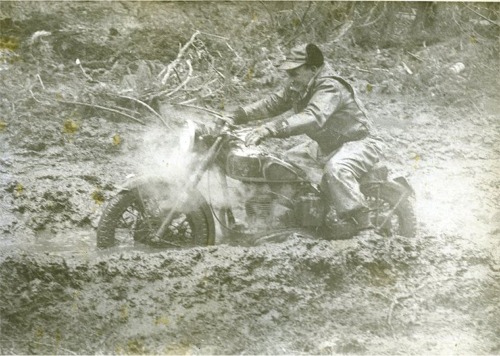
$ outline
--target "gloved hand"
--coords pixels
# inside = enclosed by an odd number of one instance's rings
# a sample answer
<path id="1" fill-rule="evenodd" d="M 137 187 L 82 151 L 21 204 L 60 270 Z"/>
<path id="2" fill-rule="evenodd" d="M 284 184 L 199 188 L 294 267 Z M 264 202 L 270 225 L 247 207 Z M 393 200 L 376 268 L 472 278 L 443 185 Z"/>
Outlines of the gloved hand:
<path id="1" fill-rule="evenodd" d="M 249 118 L 248 117 L 245 111 L 242 107 L 238 107 L 235 111 L 232 112 L 227 115 L 229 117 L 233 120 L 233 123 L 237 125 L 239 124 L 243 124 L 247 122 Z"/>
<path id="2" fill-rule="evenodd" d="M 222 116 L 218 117 L 215 123 L 216 123 L 216 128 L 220 129 L 225 125 L 231 127 L 235 125 L 234 120 L 232 117 L 228 116 Z"/>
<path id="3" fill-rule="evenodd" d="M 269 137 L 273 134 L 272 133 L 271 131 L 268 127 L 264 126 L 260 126 L 252 130 L 245 138 L 245 144 L 246 146 L 253 145 L 258 145 L 264 138 Z"/>

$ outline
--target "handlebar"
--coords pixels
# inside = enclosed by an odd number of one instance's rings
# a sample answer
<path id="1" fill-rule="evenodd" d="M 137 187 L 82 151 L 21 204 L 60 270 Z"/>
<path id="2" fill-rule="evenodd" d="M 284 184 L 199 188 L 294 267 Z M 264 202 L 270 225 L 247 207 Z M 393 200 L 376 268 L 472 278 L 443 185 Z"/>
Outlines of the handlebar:
<path id="1" fill-rule="evenodd" d="M 234 124 L 231 118 L 227 117 L 219 116 L 215 122 L 215 126 L 211 129 L 204 125 L 199 129 L 201 129 L 198 133 L 200 138 L 210 137 L 214 138 L 219 137 L 225 137 L 229 139 L 235 139 L 240 141 L 244 141 L 244 138 L 248 132 L 250 132 L 251 128 L 242 127 Z"/>

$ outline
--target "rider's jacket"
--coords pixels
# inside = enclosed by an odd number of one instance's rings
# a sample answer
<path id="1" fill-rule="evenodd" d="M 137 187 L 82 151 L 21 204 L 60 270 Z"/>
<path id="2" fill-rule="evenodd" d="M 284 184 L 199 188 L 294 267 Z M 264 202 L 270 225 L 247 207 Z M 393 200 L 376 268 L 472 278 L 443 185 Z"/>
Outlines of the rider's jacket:
<path id="1" fill-rule="evenodd" d="M 344 79 L 335 75 L 331 67 L 325 63 L 318 71 L 303 91 L 299 92 L 289 85 L 266 98 L 241 108 L 248 120 L 257 120 L 282 114 L 288 110 L 293 109 L 295 114 L 277 123 L 276 137 L 287 137 L 291 135 L 306 134 L 312 139 L 316 141 L 324 154 L 328 154 L 341 146 L 345 142 L 362 139 L 374 133 L 371 122 L 368 118 L 351 85 Z"/>

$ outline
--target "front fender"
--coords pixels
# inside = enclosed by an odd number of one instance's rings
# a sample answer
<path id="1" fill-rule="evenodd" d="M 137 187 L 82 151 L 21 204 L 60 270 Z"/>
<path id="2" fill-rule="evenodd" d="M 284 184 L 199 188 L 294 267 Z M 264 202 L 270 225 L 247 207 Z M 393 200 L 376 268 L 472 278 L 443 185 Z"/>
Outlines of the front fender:
<path id="1" fill-rule="evenodd" d="M 174 181 L 163 176 L 157 175 L 148 175 L 138 176 L 130 175 L 124 182 L 117 187 L 119 192 L 130 191 L 136 188 L 143 187 L 147 190 L 152 187 L 153 192 L 159 192 L 168 193 L 166 194 L 172 198 L 174 202 L 176 199 L 187 200 L 182 204 L 186 207 L 192 206 L 193 207 L 198 206 L 201 204 L 209 206 L 206 199 L 200 191 L 195 188 L 189 191 L 184 189 L 187 182 Z M 189 194 L 186 196 L 183 194 Z"/>
<path id="2" fill-rule="evenodd" d="M 163 176 L 157 175 L 148 175 L 142 176 L 130 175 L 121 183 L 117 187 L 119 191 L 127 191 L 131 190 L 140 186 L 152 184 L 157 185 L 163 185 L 170 186 L 174 184 L 174 182 L 170 181 Z"/>

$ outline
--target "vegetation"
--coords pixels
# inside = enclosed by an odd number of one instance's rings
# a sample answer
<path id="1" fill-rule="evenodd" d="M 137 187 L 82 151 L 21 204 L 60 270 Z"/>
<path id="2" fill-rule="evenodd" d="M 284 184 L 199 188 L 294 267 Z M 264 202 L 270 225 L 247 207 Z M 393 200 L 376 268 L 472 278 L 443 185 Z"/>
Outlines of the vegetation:
<path id="1" fill-rule="evenodd" d="M 47 97 L 52 101 L 59 93 L 58 102 L 78 102 L 105 106 L 115 113 L 118 105 L 124 117 L 134 116 L 130 110 L 141 111 L 141 115 L 156 115 L 160 102 L 177 103 L 195 103 L 221 109 L 245 96 L 253 97 L 255 89 L 271 88 L 279 84 L 280 75 L 275 68 L 290 47 L 303 42 L 318 42 L 342 74 L 363 76 L 373 87 L 388 71 L 395 76 L 400 67 L 416 75 L 402 80 L 402 91 L 423 90 L 444 80 L 438 73 L 443 70 L 425 56 L 427 46 L 451 41 L 458 52 L 471 43 L 495 42 L 492 48 L 481 47 L 482 55 L 493 59 L 498 53 L 498 39 L 500 27 L 498 21 L 499 3 L 371 2 L 203 2 L 115 2 L 104 4 L 90 3 L 2 2 L 0 16 L 2 27 L 0 46 L 4 65 L 22 60 L 24 66 L 34 65 L 38 67 L 37 79 L 33 78 L 28 89 L 38 98 Z M 352 63 L 374 63 L 373 50 L 376 50 L 376 74 L 368 68 L 352 67 Z M 63 88 L 57 77 L 70 74 L 74 79 Z M 475 70 L 486 71 L 471 62 L 473 76 Z M 441 99 L 444 90 L 436 90 Z M 96 26 L 87 26 L 91 20 Z M 493 77 L 487 74 L 481 80 Z"/>

